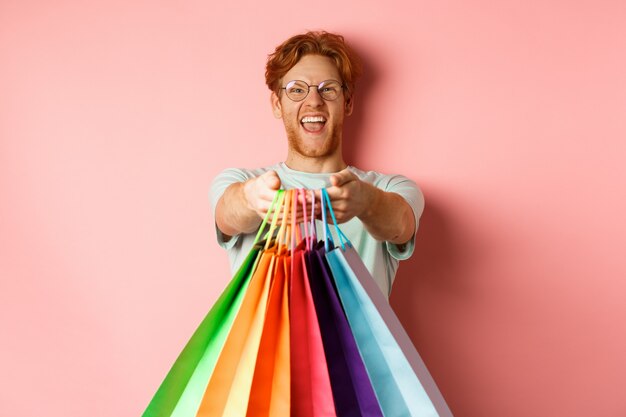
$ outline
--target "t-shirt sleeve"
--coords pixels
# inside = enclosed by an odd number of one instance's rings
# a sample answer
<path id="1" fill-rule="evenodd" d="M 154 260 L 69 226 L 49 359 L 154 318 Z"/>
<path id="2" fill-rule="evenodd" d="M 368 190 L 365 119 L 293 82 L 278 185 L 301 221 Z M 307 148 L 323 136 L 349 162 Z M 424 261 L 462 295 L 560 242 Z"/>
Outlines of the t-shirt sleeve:
<path id="1" fill-rule="evenodd" d="M 387 184 L 383 189 L 389 192 L 394 192 L 402 196 L 410 206 L 413 212 L 415 220 L 415 229 L 411 238 L 407 243 L 400 245 L 389 242 L 385 242 L 388 251 L 393 258 L 400 260 L 406 260 L 413 254 L 415 245 L 415 237 L 419 224 L 419 220 L 423 212 L 425 206 L 425 202 L 423 194 L 415 182 L 408 178 L 400 175 L 395 175 L 388 178 Z"/>
<path id="2" fill-rule="evenodd" d="M 210 189 L 209 195 L 212 208 L 216 233 L 218 244 L 223 248 L 228 250 L 236 244 L 241 235 L 236 235 L 229 238 L 222 233 L 215 222 L 216 205 L 228 187 L 237 182 L 244 182 L 253 176 L 249 173 L 241 169 L 233 168 L 229 168 L 224 170 L 213 179 Z"/>

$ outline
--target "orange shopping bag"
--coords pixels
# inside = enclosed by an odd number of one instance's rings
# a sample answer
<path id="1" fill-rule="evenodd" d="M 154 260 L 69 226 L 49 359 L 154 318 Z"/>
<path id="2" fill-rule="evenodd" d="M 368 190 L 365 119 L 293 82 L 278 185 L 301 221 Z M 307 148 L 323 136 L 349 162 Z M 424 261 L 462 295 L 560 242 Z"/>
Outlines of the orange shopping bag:
<path id="1" fill-rule="evenodd" d="M 289 321 L 288 280 L 289 256 L 281 255 L 277 259 L 272 279 L 264 326 L 253 379 L 247 413 L 248 417 L 273 417 L 290 416 L 290 376 Z"/>
<path id="2" fill-rule="evenodd" d="M 280 377 L 288 382 L 281 384 L 287 387 L 286 411 L 289 415 L 288 397 L 289 377 L 288 359 L 286 371 L 282 369 L 274 375 L 273 365 L 268 367 L 263 357 L 259 363 L 259 355 L 268 351 L 270 346 L 287 347 L 279 352 L 288 358 L 288 327 L 284 326 L 276 326 L 275 322 L 268 320 L 268 316 L 274 320 L 278 311 L 279 317 L 282 310 L 285 276 L 284 245 L 282 241 L 285 235 L 287 227 L 286 222 L 291 194 L 281 193 L 278 204 L 283 210 L 281 225 L 276 238 L 272 237 L 278 218 L 276 210 L 259 264 L 253 276 L 239 311 L 207 387 L 197 414 L 198 417 L 228 416 L 239 417 L 245 416 L 250 405 L 255 409 L 259 408 L 269 412 L 272 407 L 281 411 L 273 416 L 286 415 L 280 401 L 273 401 L 265 395 L 263 389 L 259 388 L 259 378 L 267 376 L 270 369 L 268 382 L 280 388 Z M 279 357 L 277 364 L 284 367 L 285 361 Z M 288 321 L 288 311 L 285 315 Z M 253 387 L 255 376 L 257 380 Z"/>

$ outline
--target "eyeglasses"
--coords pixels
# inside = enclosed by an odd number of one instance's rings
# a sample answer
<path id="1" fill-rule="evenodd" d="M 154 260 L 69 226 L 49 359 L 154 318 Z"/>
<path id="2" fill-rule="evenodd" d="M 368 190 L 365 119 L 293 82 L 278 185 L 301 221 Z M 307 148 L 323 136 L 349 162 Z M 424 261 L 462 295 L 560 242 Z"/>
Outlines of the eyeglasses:
<path id="1" fill-rule="evenodd" d="M 323 100 L 327 101 L 332 101 L 338 99 L 340 92 L 346 87 L 335 80 L 327 80 L 322 82 L 317 85 L 309 85 L 305 82 L 300 80 L 293 80 L 288 82 L 286 86 L 280 89 L 285 90 L 287 97 L 293 101 L 298 102 L 303 100 L 308 96 L 311 87 L 315 87 Z"/>

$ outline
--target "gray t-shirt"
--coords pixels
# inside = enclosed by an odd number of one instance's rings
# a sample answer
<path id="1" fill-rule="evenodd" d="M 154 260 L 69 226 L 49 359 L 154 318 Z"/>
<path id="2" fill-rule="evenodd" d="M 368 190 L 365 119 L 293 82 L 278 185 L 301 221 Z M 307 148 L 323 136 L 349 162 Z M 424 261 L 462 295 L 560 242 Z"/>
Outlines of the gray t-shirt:
<path id="1" fill-rule="evenodd" d="M 359 219 L 355 217 L 349 221 L 339 225 L 340 229 L 346 235 L 357 251 L 383 293 L 388 297 L 400 260 L 408 259 L 412 255 L 414 248 L 415 233 L 409 242 L 401 247 L 389 242 L 377 241 L 368 233 Z M 283 189 L 303 188 L 308 189 L 318 189 L 330 187 L 330 173 L 309 173 L 292 170 L 282 162 L 272 166 L 253 170 L 232 168 L 222 171 L 213 181 L 210 192 L 211 202 L 214 214 L 217 203 L 225 191 L 231 184 L 257 177 L 270 170 L 276 171 L 281 181 Z M 413 211 L 417 231 L 418 222 L 424 208 L 423 194 L 413 181 L 401 175 L 387 175 L 372 171 L 365 172 L 351 166 L 347 168 L 360 179 L 385 191 L 398 193 L 408 202 Z M 226 241 L 220 230 L 216 227 L 217 238 L 219 245 L 227 250 L 233 274 L 237 270 L 252 247 L 256 233 L 235 235 Z M 322 224 L 318 219 L 317 224 L 318 236 L 321 236 Z M 332 226 L 331 231 L 336 243 L 340 242 Z"/>

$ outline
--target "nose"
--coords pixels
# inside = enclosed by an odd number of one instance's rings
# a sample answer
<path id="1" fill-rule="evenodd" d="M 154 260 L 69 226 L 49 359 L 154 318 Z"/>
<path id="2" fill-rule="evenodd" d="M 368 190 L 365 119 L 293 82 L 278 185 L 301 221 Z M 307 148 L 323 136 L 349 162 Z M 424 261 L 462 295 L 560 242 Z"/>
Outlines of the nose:
<path id="1" fill-rule="evenodd" d="M 321 96 L 318 90 L 318 86 L 311 86 L 309 89 L 309 93 L 305 99 L 306 103 L 311 106 L 315 107 L 323 105 L 324 101 Z"/>

